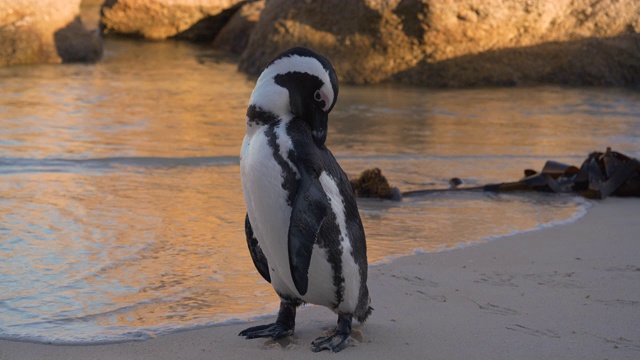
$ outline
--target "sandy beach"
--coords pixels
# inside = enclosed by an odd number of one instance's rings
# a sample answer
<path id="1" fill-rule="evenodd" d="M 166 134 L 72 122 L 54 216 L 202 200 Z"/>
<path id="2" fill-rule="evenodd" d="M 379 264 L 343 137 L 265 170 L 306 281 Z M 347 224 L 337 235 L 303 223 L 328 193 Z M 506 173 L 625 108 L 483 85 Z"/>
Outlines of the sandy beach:
<path id="1" fill-rule="evenodd" d="M 365 326 L 356 325 L 358 341 L 339 354 L 310 352 L 310 342 L 334 325 L 336 316 L 325 308 L 309 306 L 298 312 L 296 335 L 281 344 L 263 340 L 246 340 L 236 335 L 248 324 L 221 326 L 177 333 L 142 342 L 86 346 L 69 346 L 0 341 L 0 359 L 294 359 L 343 358 L 360 359 L 640 359 L 640 204 L 638 199 L 609 199 L 593 203 L 586 216 L 571 224 L 505 237 L 483 244 L 450 251 L 403 257 L 389 264 L 370 267 L 369 285 L 375 310 Z"/>

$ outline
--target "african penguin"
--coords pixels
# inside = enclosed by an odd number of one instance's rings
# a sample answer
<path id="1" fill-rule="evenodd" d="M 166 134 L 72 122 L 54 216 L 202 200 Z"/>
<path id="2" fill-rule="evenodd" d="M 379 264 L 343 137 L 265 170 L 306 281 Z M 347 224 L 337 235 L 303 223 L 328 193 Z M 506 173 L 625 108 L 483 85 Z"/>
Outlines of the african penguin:
<path id="1" fill-rule="evenodd" d="M 351 187 L 347 177 L 325 144 L 327 133 L 328 114 L 336 103 L 338 92 L 337 76 L 330 62 L 325 58 L 306 48 L 292 48 L 277 56 L 261 74 L 251 95 L 246 117 L 246 133 L 241 150 L 240 164 L 242 185 L 247 209 L 245 228 L 248 247 L 255 266 L 264 279 L 271 283 L 281 300 L 280 308 L 276 323 L 248 328 L 239 334 L 249 339 L 263 337 L 277 339 L 294 334 L 296 308 L 303 303 L 322 305 L 338 314 L 337 330 L 332 335 L 319 338 L 312 342 L 312 350 L 316 352 L 327 349 L 336 352 L 346 347 L 350 340 L 352 317 L 363 323 L 372 311 L 367 285 L 367 264 L 365 234 Z"/>

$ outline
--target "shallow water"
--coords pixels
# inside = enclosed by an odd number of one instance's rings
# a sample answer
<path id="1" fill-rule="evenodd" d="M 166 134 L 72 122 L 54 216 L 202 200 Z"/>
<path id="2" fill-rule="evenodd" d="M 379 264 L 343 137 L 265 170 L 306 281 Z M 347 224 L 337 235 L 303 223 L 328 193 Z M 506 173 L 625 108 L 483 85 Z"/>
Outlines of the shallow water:
<path id="1" fill-rule="evenodd" d="M 0 68 L 0 320 L 0 338 L 66 343 L 90 343 L 143 339 L 178 330 L 246 319 L 277 310 L 277 297 L 256 272 L 246 250 L 243 228 L 244 207 L 239 178 L 238 152 L 244 133 L 244 113 L 254 81 L 235 71 L 236 63 L 207 49 L 183 43 L 142 43 L 108 40 L 104 61 L 94 65 L 52 65 Z M 610 147 L 638 158 L 640 154 L 640 94 L 626 89 L 568 89 L 552 87 L 520 89 L 436 90 L 392 86 L 344 87 L 330 119 L 328 144 L 348 174 L 354 176 L 366 168 L 380 167 L 391 183 L 403 190 L 446 187 L 450 177 L 460 177 L 469 185 L 518 180 L 525 168 L 540 169 L 548 158 L 579 165 L 589 152 Z M 536 194 L 443 193 L 399 202 L 361 200 L 359 204 L 368 238 L 369 260 L 375 263 L 417 251 L 438 251 L 573 220 L 583 214 L 588 203 L 573 197 Z"/>

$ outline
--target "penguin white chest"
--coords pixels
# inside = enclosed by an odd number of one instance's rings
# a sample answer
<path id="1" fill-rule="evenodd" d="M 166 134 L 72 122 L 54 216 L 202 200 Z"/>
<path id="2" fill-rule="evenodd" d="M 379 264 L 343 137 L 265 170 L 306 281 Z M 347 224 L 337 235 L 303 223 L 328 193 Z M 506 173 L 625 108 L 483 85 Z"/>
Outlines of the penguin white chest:
<path id="1" fill-rule="evenodd" d="M 295 294 L 289 290 L 295 288 L 290 272 L 288 253 L 288 232 L 292 208 L 288 201 L 291 189 L 286 189 L 285 182 L 287 176 L 292 177 L 297 176 L 297 171 L 294 165 L 289 161 L 288 156 L 292 146 L 290 140 L 285 131 L 286 122 L 282 121 L 277 126 L 255 125 L 248 129 L 242 147 L 240 164 L 242 185 L 250 223 L 261 248 L 269 262 L 269 269 L 273 285 L 279 292 Z"/>

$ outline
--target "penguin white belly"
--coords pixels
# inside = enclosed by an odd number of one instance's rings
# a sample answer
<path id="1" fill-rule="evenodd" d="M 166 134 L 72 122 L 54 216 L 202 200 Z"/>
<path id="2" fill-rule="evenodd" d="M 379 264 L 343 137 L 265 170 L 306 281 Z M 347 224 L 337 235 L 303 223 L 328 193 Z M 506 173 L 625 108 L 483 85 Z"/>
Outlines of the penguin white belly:
<path id="1" fill-rule="evenodd" d="M 250 222 L 254 233 L 268 262 L 272 286 L 282 295 L 290 295 L 298 297 L 290 272 L 288 253 L 288 231 L 292 208 L 287 202 L 288 194 L 282 186 L 283 182 L 283 170 L 274 157 L 274 149 L 270 146 L 265 126 L 256 126 L 252 131 L 248 131 L 243 143 L 240 162 L 242 185 Z"/>
<path id="2" fill-rule="evenodd" d="M 306 302 L 331 308 L 335 305 L 336 299 L 336 294 L 337 290 L 334 284 L 333 270 L 328 260 L 328 255 L 325 249 L 320 248 L 318 245 L 314 245 L 308 275 L 308 288 L 307 293 L 300 298 Z"/>

